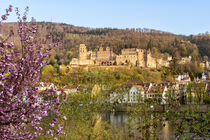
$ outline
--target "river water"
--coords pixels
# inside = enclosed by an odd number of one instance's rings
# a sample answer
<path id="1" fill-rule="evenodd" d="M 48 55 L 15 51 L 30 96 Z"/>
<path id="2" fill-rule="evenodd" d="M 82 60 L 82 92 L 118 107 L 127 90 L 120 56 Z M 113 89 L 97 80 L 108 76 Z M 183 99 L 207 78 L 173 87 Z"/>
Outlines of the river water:
<path id="1" fill-rule="evenodd" d="M 115 112 L 113 113 L 107 113 L 102 115 L 102 120 L 104 121 L 108 121 L 112 126 L 120 128 L 126 128 L 126 125 L 124 125 L 130 121 L 128 121 L 129 119 L 129 114 L 128 114 L 125 112 Z M 175 127 L 177 126 L 173 126 L 167 121 L 163 121 L 165 122 L 161 122 L 165 124 L 165 126 L 159 125 L 159 129 L 160 128 L 158 132 L 157 136 L 159 140 L 170 140 L 179 139 L 175 137 Z M 186 132 L 185 136 L 187 140 L 188 139 L 192 139 L 190 137 L 190 134 Z M 195 140 L 205 140 L 205 138 L 198 137 L 194 137 Z M 151 113 L 151 117 L 152 119 L 152 115 Z M 153 139 L 152 137 L 151 139 Z"/>
<path id="2" fill-rule="evenodd" d="M 111 125 L 119 128 L 121 127 L 122 128 L 126 128 L 126 123 L 128 123 L 129 118 L 129 114 L 128 114 L 124 112 L 115 112 L 113 113 L 107 113 L 102 116 L 102 120 L 104 121 L 108 121 Z M 158 138 L 162 140 L 171 140 L 175 139 L 175 137 L 174 132 L 175 134 L 175 129 L 166 121 L 164 121 L 165 127 L 162 127 L 162 125 L 159 132 L 158 130 Z"/>

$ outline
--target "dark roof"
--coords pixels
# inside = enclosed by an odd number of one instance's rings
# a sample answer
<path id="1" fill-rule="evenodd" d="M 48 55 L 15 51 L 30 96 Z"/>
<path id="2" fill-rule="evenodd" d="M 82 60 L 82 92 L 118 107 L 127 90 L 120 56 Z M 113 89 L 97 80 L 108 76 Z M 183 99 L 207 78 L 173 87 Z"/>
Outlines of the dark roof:
<path id="1" fill-rule="evenodd" d="M 162 82 L 166 83 L 171 81 L 166 78 L 162 78 Z"/>
<path id="2" fill-rule="evenodd" d="M 144 82 L 142 80 L 138 79 L 134 80 L 129 80 L 127 83 L 127 85 L 144 85 Z"/>

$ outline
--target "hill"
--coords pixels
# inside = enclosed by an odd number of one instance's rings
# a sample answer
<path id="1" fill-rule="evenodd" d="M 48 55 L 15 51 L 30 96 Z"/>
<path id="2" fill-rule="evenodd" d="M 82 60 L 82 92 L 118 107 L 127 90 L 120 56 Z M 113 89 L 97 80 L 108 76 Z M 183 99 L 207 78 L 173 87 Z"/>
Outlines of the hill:
<path id="1" fill-rule="evenodd" d="M 64 38 L 62 46 L 56 48 L 52 51 L 52 55 L 50 61 L 53 65 L 54 63 L 63 64 L 68 64 L 73 57 L 77 57 L 77 47 L 81 44 L 85 44 L 90 49 L 95 50 L 98 46 L 102 45 L 107 46 L 112 46 L 115 53 L 119 54 L 121 49 L 126 48 L 134 48 L 151 49 L 152 55 L 155 57 L 161 57 L 165 58 L 169 55 L 178 58 L 187 56 L 191 55 L 195 59 L 197 60 L 204 56 L 208 56 L 210 58 L 210 34 L 202 34 L 195 36 L 191 35 L 191 36 L 178 35 L 166 32 L 156 30 L 152 29 L 140 28 L 127 29 L 105 28 L 93 28 L 81 27 L 60 23 L 41 22 L 37 22 L 40 32 L 40 38 L 45 39 L 47 34 L 51 31 L 52 37 L 52 41 L 55 41 L 57 37 L 63 36 Z M 17 40 L 17 23 L 4 23 L 0 30 L 0 34 L 9 34 L 12 30 L 14 33 L 14 37 L 12 38 L 16 44 L 20 44 Z"/>

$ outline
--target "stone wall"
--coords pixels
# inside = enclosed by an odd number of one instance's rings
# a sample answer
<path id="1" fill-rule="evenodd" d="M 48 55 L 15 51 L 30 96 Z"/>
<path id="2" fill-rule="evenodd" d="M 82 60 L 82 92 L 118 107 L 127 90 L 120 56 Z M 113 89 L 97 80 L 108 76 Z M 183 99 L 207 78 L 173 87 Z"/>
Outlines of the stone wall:
<path id="1" fill-rule="evenodd" d="M 146 67 L 151 68 L 156 68 L 157 67 L 156 63 L 156 59 L 152 57 L 150 52 L 148 52 L 146 56 Z"/>
<path id="2" fill-rule="evenodd" d="M 71 62 L 70 61 L 70 65 L 79 65 L 79 60 L 77 58 L 73 58 Z"/>
<path id="3" fill-rule="evenodd" d="M 94 65 L 94 61 L 92 60 L 79 60 L 79 65 Z"/>
<path id="4" fill-rule="evenodd" d="M 137 66 L 137 62 L 138 58 L 137 60 L 137 54 L 133 55 L 127 55 L 123 54 L 125 55 L 120 55 L 116 56 L 116 61 L 117 65 L 120 65 L 131 64 L 135 66 Z"/>
<path id="5" fill-rule="evenodd" d="M 70 63 L 70 65 L 94 65 L 94 61 L 93 60 L 89 60 L 85 59 L 87 60 L 82 60 L 75 58 L 74 57 Z"/>
<path id="6" fill-rule="evenodd" d="M 112 60 L 113 51 L 112 51 L 111 47 L 109 47 L 103 48 L 102 45 L 96 53 L 96 60 L 103 61 L 107 61 Z"/>
<path id="7" fill-rule="evenodd" d="M 139 61 L 138 56 L 138 49 L 134 48 L 131 48 L 127 49 L 122 49 L 121 51 L 121 55 L 116 56 L 116 61 L 117 65 L 120 65 L 131 64 L 135 66 L 138 66 L 138 59 Z"/>
<path id="8" fill-rule="evenodd" d="M 157 68 L 159 68 L 163 66 L 165 67 L 169 67 L 169 62 L 162 59 L 158 59 L 156 60 L 157 66 Z"/>
<path id="9" fill-rule="evenodd" d="M 113 65 L 116 61 L 116 65 L 131 65 L 135 66 L 151 68 L 155 68 L 163 66 L 169 67 L 169 63 L 168 62 L 161 59 L 156 59 L 151 56 L 151 54 L 150 50 L 137 49 L 137 48 L 122 49 L 120 55 L 116 55 L 113 51 L 111 47 L 107 47 L 105 48 L 101 46 L 96 52 L 88 51 L 85 45 L 86 44 L 80 44 L 79 48 L 78 59 L 74 58 L 72 60 L 70 64 L 73 65 Z"/>

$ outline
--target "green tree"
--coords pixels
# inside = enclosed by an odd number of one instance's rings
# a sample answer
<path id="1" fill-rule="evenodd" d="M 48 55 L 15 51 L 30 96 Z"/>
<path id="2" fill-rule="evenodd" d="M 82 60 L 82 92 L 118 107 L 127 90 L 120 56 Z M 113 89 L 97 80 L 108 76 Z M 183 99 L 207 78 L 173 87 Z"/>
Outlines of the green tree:
<path id="1" fill-rule="evenodd" d="M 54 84 L 55 80 L 56 75 L 57 77 L 57 72 L 55 68 L 51 65 L 48 65 L 44 67 L 43 68 L 41 72 L 41 77 L 42 81 L 49 82 L 53 82 Z"/>

